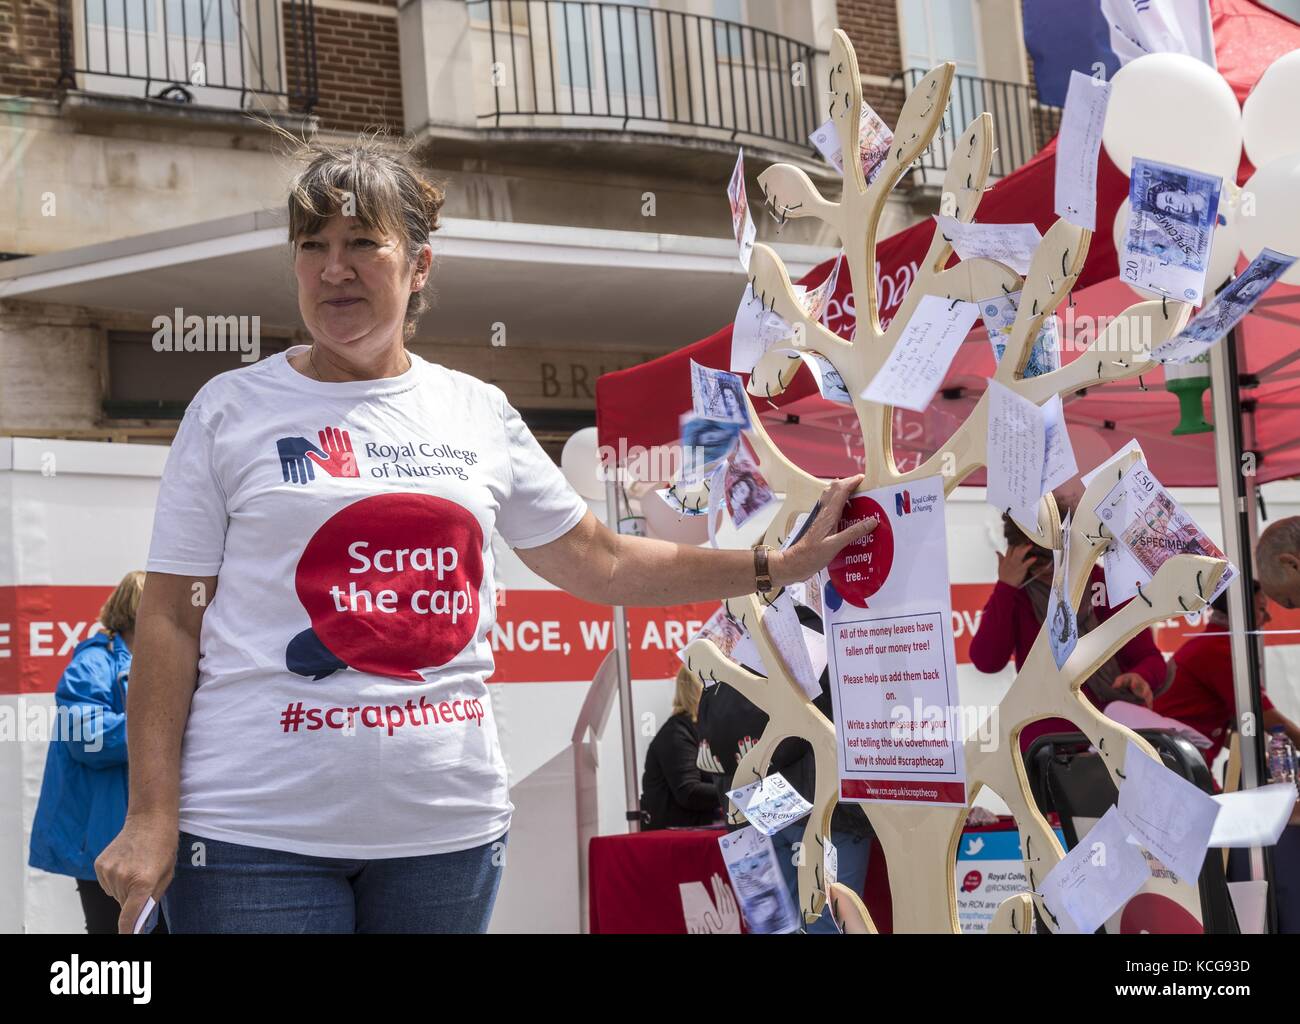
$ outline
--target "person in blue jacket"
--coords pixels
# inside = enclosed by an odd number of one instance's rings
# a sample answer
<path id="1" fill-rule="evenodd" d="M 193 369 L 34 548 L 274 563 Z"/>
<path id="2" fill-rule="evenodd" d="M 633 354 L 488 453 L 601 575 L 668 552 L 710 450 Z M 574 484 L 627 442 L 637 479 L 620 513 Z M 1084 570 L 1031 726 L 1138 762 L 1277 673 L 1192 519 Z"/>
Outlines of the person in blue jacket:
<path id="1" fill-rule="evenodd" d="M 121 830 L 126 815 L 128 792 L 126 693 L 134 629 L 145 573 L 135 570 L 124 577 L 101 610 L 99 620 L 102 628 L 78 644 L 56 688 L 57 727 L 49 745 L 39 801 L 33 823 L 28 865 L 75 878 L 89 934 L 117 934 L 120 906 L 97 882 L 93 861 Z"/>

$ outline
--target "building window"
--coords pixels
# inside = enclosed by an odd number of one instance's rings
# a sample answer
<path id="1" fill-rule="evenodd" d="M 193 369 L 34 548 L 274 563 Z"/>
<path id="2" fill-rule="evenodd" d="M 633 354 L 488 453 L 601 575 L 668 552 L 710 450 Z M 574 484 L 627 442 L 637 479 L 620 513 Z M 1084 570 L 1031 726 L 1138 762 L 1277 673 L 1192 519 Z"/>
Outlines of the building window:
<path id="1" fill-rule="evenodd" d="M 959 75 L 978 76 L 982 73 L 973 0 L 900 0 L 901 22 L 904 50 L 904 68 L 929 69 L 943 61 L 955 61 Z"/>
<path id="2" fill-rule="evenodd" d="M 617 4 L 574 2 L 549 3 L 552 24 L 553 54 L 559 84 L 576 89 L 593 89 L 604 91 L 606 78 L 611 95 L 657 98 L 657 72 L 654 48 L 655 21 L 649 0 L 623 0 Z M 578 102 L 574 112 L 592 108 Z"/>
<path id="3" fill-rule="evenodd" d="M 185 99 L 177 90 L 184 90 L 193 102 L 208 106 L 239 108 L 245 104 L 246 92 L 278 91 L 281 87 L 281 14 L 278 0 L 112 0 L 90 0 L 72 5 L 79 29 L 76 55 L 79 87 L 86 92 Z"/>
<path id="4" fill-rule="evenodd" d="M 198 390 L 216 374 L 252 364 L 242 361 L 239 351 L 213 352 L 156 351 L 153 345 L 154 332 L 150 331 L 109 331 L 107 339 L 108 359 L 108 382 L 103 404 L 104 416 L 109 419 L 179 419 Z M 258 346 L 262 359 L 288 348 L 292 343 L 286 339 L 259 337 Z"/>

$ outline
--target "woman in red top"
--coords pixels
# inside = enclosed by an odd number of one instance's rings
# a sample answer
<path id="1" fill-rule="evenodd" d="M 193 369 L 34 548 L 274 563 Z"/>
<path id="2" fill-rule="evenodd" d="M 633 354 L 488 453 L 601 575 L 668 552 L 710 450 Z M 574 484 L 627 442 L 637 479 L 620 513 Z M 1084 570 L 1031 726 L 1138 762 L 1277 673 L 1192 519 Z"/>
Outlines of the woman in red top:
<path id="1" fill-rule="evenodd" d="M 1004 534 L 1008 542 L 1008 553 L 998 555 L 998 580 L 985 606 L 970 646 L 970 660 L 981 672 L 998 673 L 1013 656 L 1019 671 L 1041 631 L 1052 580 L 1052 551 L 1033 544 L 1010 518 L 1004 516 Z M 1167 687 L 1168 668 L 1149 628 L 1141 630 L 1089 678 L 1082 690 L 1099 709 L 1118 699 L 1152 707 L 1153 698 Z M 1106 603 L 1102 570 L 1094 565 L 1078 616 L 1079 634 L 1084 635 L 1119 611 Z M 1029 724 L 1021 733 L 1022 751 L 1038 735 L 1054 732 L 1077 732 L 1077 725 L 1056 717 Z"/>
<path id="2" fill-rule="evenodd" d="M 1226 590 L 1212 604 L 1204 631 L 1186 641 L 1172 657 L 1176 672 L 1171 688 L 1156 702 L 1155 711 L 1178 720 L 1200 732 L 1212 741 L 1212 747 L 1201 751 L 1207 765 L 1212 765 L 1235 724 L 1235 701 Z M 1264 728 L 1283 727 L 1293 742 L 1300 748 L 1300 729 L 1273 706 L 1267 695 L 1261 693 Z M 1261 627 L 1270 621 L 1266 598 L 1256 582 L 1256 622 Z"/>

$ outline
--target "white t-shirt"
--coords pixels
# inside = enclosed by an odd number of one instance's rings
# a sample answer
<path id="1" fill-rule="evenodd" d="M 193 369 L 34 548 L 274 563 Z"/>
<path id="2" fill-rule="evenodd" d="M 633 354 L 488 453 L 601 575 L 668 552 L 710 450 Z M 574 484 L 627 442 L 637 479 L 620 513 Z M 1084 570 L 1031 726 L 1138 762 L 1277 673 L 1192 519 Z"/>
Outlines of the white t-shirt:
<path id="1" fill-rule="evenodd" d="M 399 377 L 357 382 L 322 382 L 300 374 L 282 354 L 219 376 L 204 385 L 186 411 L 163 472 L 147 569 L 152 572 L 219 577 L 201 629 L 199 672 L 182 749 L 179 826 L 199 836 L 309 855 L 369 859 L 459 851 L 492 841 L 506 833 L 512 808 L 486 680 L 494 668 L 489 638 L 495 615 L 492 531 L 520 549 L 551 542 L 576 526 L 588 510 L 497 388 L 411 355 L 412 367 Z"/>

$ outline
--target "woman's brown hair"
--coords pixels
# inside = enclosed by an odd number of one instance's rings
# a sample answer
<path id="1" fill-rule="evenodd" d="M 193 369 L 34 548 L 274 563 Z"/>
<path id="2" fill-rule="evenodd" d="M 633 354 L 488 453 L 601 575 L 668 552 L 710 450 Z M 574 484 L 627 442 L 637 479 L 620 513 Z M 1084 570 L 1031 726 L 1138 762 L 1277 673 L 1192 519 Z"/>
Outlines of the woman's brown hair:
<path id="1" fill-rule="evenodd" d="M 106 631 L 117 633 L 134 630 L 145 578 L 145 572 L 137 570 L 129 572 L 124 576 L 100 610 L 99 621 Z"/>
<path id="2" fill-rule="evenodd" d="M 414 269 L 431 233 L 438 230 L 446 193 L 443 184 L 428 178 L 412 159 L 410 143 L 392 143 L 383 130 L 365 131 L 345 145 L 329 145 L 314 139 L 301 138 L 269 122 L 261 122 L 289 142 L 290 156 L 302 166 L 290 183 L 288 199 L 289 240 L 292 246 L 305 236 L 317 233 L 328 219 L 340 213 L 355 217 L 364 227 L 401 239 L 408 266 Z M 411 294 L 404 317 L 404 338 L 409 341 L 414 335 L 419 317 L 430 307 L 423 290 Z"/>

